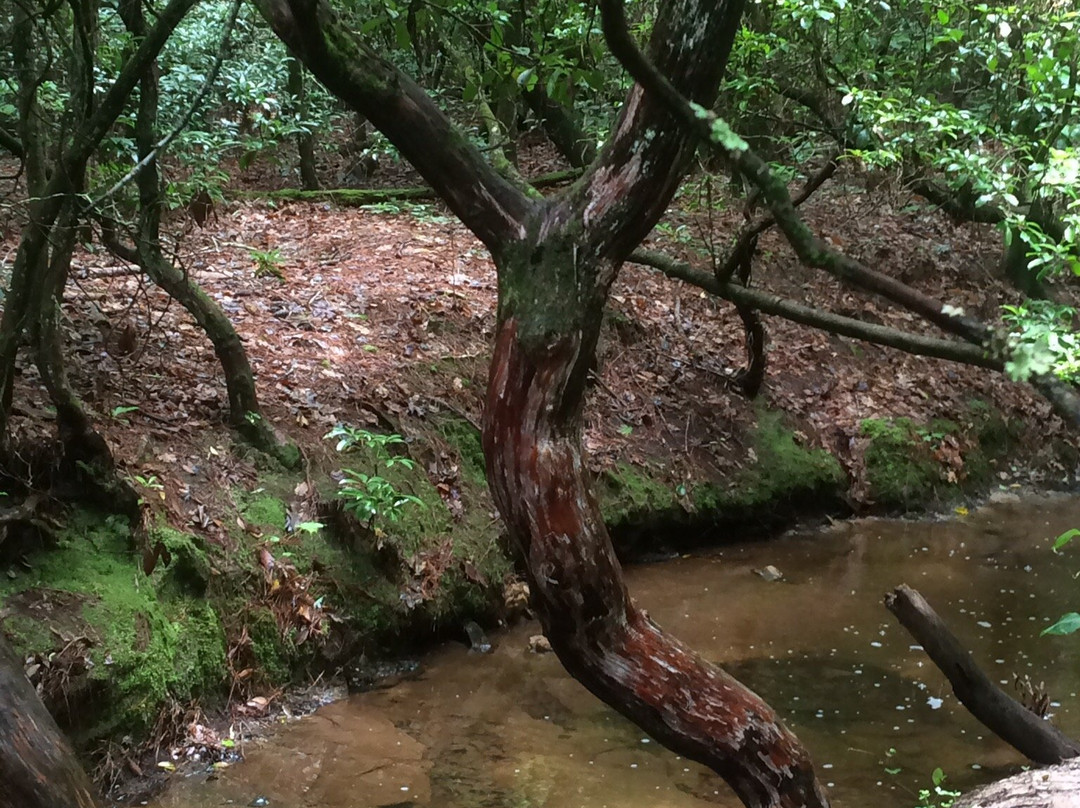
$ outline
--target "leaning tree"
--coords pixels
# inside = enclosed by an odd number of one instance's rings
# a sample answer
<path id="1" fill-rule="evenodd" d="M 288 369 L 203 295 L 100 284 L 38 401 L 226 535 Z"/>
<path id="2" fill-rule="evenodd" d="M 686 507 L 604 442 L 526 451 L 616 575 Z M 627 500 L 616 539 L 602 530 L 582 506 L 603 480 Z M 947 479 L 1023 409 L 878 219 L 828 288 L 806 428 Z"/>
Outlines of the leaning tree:
<path id="1" fill-rule="evenodd" d="M 949 342 L 958 359 L 1001 369 L 1003 357 L 989 355 L 992 329 L 870 267 L 839 254 L 812 233 L 799 216 L 785 185 L 727 124 L 710 113 L 743 11 L 743 0 L 673 0 L 660 6 L 645 55 L 638 50 L 623 21 L 621 0 L 601 0 L 605 34 L 613 50 L 636 81 L 602 150 L 568 190 L 540 199 L 488 164 L 419 86 L 352 33 L 324 0 L 257 0 L 265 18 L 294 54 L 327 88 L 378 127 L 490 251 L 498 273 L 498 323 L 483 422 L 483 438 L 489 485 L 512 539 L 525 559 L 534 605 L 553 648 L 568 671 L 595 694 L 676 751 L 718 771 L 747 806 L 824 806 L 828 803 L 806 751 L 758 696 L 658 627 L 631 601 L 587 477 L 581 443 L 583 395 L 611 285 L 625 260 L 651 260 L 634 250 L 661 217 L 688 169 L 699 140 L 710 142 L 761 192 L 776 223 L 804 262 L 921 314 L 928 321 L 969 344 Z M 1051 378 L 1032 379 L 1063 415 L 1080 422 L 1076 392 Z M 668 265 L 661 269 L 690 279 L 685 268 Z M 713 285 L 730 291 L 730 277 L 715 278 Z"/>
<path id="2" fill-rule="evenodd" d="M 622 20 L 620 0 L 601 0 L 606 34 L 617 56 L 636 80 L 602 149 L 571 188 L 542 199 L 492 167 L 419 86 L 349 30 L 325 0 L 257 0 L 267 22 L 318 80 L 381 130 L 491 252 L 498 274 L 498 325 L 482 428 L 489 484 L 511 537 L 526 561 L 534 606 L 558 657 L 576 679 L 670 748 L 719 772 L 747 806 L 828 806 L 808 754 L 765 701 L 654 624 L 630 599 L 588 479 L 581 442 L 583 398 L 609 290 L 625 260 L 650 260 L 635 250 L 662 215 L 688 169 L 700 139 L 713 143 L 762 193 L 774 219 L 804 262 L 921 313 L 929 321 L 979 348 L 968 359 L 999 368 L 1001 359 L 983 356 L 990 329 L 834 251 L 814 236 L 799 217 L 786 187 L 726 124 L 710 114 L 742 14 L 744 0 L 672 0 L 659 6 L 646 54 L 638 51 Z M 1079 413 L 1074 392 L 1048 379 L 1037 380 L 1063 413 Z M 769 301 L 742 295 L 741 305 L 756 309 Z M 714 278 L 716 287 L 735 296 L 729 277 Z M 694 277 L 686 267 L 662 266 L 670 274 Z"/>
<path id="3" fill-rule="evenodd" d="M 659 99 L 634 87 L 601 153 L 572 187 L 548 199 L 533 198 L 496 172 L 440 111 L 421 88 L 348 31 L 328 5 L 310 0 L 265 0 L 259 4 L 274 30 L 320 82 L 380 128 L 491 252 L 499 278 L 498 326 L 484 417 L 484 442 L 490 488 L 512 536 L 527 562 L 533 600 L 547 635 L 565 667 L 592 691 L 670 747 L 717 770 L 747 805 L 827 805 L 807 753 L 760 698 L 657 626 L 629 598 L 612 545 L 589 486 L 580 440 L 584 391 L 609 290 L 621 266 L 661 217 L 689 166 L 697 143 Z M 684 96 L 705 107 L 712 105 L 742 13 L 742 0 L 709 3 L 675 0 L 662 6 L 651 33 L 650 58 Z"/>

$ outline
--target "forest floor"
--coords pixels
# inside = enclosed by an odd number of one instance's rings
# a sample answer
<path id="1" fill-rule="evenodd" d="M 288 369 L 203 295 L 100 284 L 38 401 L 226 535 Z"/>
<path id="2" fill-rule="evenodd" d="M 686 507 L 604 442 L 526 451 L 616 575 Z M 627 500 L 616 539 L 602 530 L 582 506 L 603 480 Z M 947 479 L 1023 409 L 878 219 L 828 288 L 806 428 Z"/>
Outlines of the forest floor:
<path id="1" fill-rule="evenodd" d="M 182 209 L 173 214 L 174 253 L 189 275 L 219 302 L 243 337 L 256 375 L 264 416 L 305 455 L 307 471 L 291 476 L 240 445 L 228 427 L 225 388 L 211 345 L 189 314 L 136 272 L 92 243 L 77 252 L 64 305 L 70 375 L 126 475 L 145 497 L 150 518 L 215 550 L 206 579 L 231 575 L 263 601 L 292 648 L 277 676 L 254 677 L 236 649 L 256 645 L 257 614 L 230 623 L 235 602 L 222 594 L 219 609 L 226 639 L 219 666 L 228 665 L 232 694 L 249 717 L 263 713 L 283 682 L 297 678 L 295 631 L 302 624 L 314 634 L 325 592 L 345 591 L 318 581 L 340 575 L 343 561 L 326 549 L 310 555 L 287 535 L 300 521 L 322 519 L 345 460 L 323 436 L 341 423 L 404 436 L 428 496 L 444 506 L 446 518 L 426 517 L 422 539 L 400 548 L 384 581 L 349 591 L 386 607 L 362 619 L 379 626 L 380 640 L 408 624 L 386 619 L 394 604 L 427 601 L 455 563 L 459 582 L 500 590 L 514 578 L 498 544 L 498 521 L 484 490 L 478 433 L 496 312 L 496 277 L 488 254 L 475 238 L 437 203 L 387 202 L 362 208 L 258 196 L 292 182 L 289 173 L 262 163 L 246 173 L 233 168 L 244 197 L 227 197 L 200 226 Z M 746 530 L 806 514 L 953 507 L 1003 486 L 1057 487 L 1073 482 L 1078 454 L 1075 439 L 1033 391 L 998 374 L 860 343 L 768 317 L 768 372 L 757 401 L 740 396 L 733 377 L 745 361 L 741 320 L 731 305 L 639 265 L 626 265 L 613 289 L 585 414 L 584 444 L 611 522 L 634 522 L 657 510 L 703 521 L 692 543 L 736 539 Z M 839 249 L 942 300 L 993 321 L 1001 304 L 1020 301 L 996 274 L 1001 236 L 987 227 L 957 224 L 919 199 L 845 169 L 802 209 L 812 227 Z M 800 264 L 778 234 L 769 231 L 760 240 L 753 285 L 808 305 L 915 332 L 935 333 L 911 315 L 855 294 Z M 708 269 L 710 242 L 722 247 L 744 221 L 741 202 L 716 202 L 728 184 L 691 180 L 647 244 Z M 8 598 L 0 586 L 0 618 L 30 617 L 60 583 L 29 579 L 47 564 L 9 559 Z M 31 364 L 22 365 L 14 426 L 20 438 L 52 440 L 52 410 Z M 20 225 L 12 207 L 0 221 L 0 267 L 12 262 Z M 443 605 L 420 621 L 436 626 L 445 614 L 459 628 L 477 609 Z M 373 177 L 378 187 L 420 184 L 405 167 L 389 167 Z M 524 168 L 533 176 L 559 167 L 545 149 L 533 149 Z M 717 533 L 709 508 L 729 505 L 739 511 L 737 524 Z M 266 557 L 294 558 L 299 574 L 275 578 Z M 272 592 L 292 586 L 294 614 L 284 614 Z M 196 723 L 178 720 L 189 746 Z M 109 734 L 96 725 L 85 734 L 92 741 Z M 383 549 L 381 538 L 370 551 L 376 567 Z M 466 525 L 484 540 L 466 545 Z M 23 636 L 23 651 L 46 652 Z M 636 551 L 662 550 L 662 539 Z M 342 658 L 322 650 L 332 666 Z"/>
<path id="2" fill-rule="evenodd" d="M 489 257 L 477 240 L 437 203 L 388 202 L 358 209 L 317 202 L 243 200 L 220 204 L 202 228 L 178 213 L 176 255 L 190 276 L 219 302 L 245 340 L 267 419 L 321 466 L 335 464 L 324 434 L 338 423 L 408 432 L 410 423 L 443 412 L 479 424 L 495 315 L 496 279 Z M 698 478 L 726 478 L 747 463 L 747 436 L 763 408 L 784 413 L 799 443 L 833 452 L 849 474 L 849 502 L 857 509 L 876 505 L 866 475 L 867 419 L 908 419 L 922 427 L 945 483 L 965 478 L 963 435 L 943 445 L 930 426 L 937 420 L 964 422 L 978 400 L 1015 426 L 1034 427 L 1038 443 L 1014 442 L 1008 461 L 994 470 L 995 483 L 1049 485 L 1066 482 L 1071 470 L 1060 465 L 1060 444 L 1073 441 L 1043 399 L 999 374 L 836 337 L 776 318 L 766 318 L 769 340 L 767 378 L 758 401 L 739 396 L 732 378 L 745 361 L 742 324 L 732 305 L 644 267 L 628 264 L 614 287 L 586 413 L 585 448 L 597 473 L 623 463 L 650 468 L 674 489 Z M 188 491 L 193 480 L 177 478 L 204 459 L 211 444 L 229 445 L 224 387 L 210 344 L 186 312 L 127 266 L 95 247 L 78 252 L 65 305 L 73 378 L 128 473 Z M 949 303 L 993 321 L 1001 304 L 1021 301 L 996 275 L 1001 237 L 992 228 L 954 223 L 920 199 L 882 187 L 871 192 L 858 172 L 843 172 L 802 209 L 816 231 L 845 252 Z M 753 285 L 808 305 L 913 332 L 935 334 L 912 315 L 845 290 L 835 280 L 801 265 L 777 232 L 761 237 Z M 647 245 L 709 269 L 708 244 L 719 251 L 744 220 L 740 202 L 705 205 L 705 180 L 690 181 Z M 27 367 L 18 399 L 22 435 L 51 433 L 48 399 Z M 238 177 L 245 190 L 280 186 L 284 173 L 264 165 Z M 379 185 L 420 184 L 406 167 L 392 167 L 376 176 Z M 543 148 L 530 153 L 534 173 L 557 166 Z M 0 255 L 13 256 L 18 230 L 9 222 Z"/>

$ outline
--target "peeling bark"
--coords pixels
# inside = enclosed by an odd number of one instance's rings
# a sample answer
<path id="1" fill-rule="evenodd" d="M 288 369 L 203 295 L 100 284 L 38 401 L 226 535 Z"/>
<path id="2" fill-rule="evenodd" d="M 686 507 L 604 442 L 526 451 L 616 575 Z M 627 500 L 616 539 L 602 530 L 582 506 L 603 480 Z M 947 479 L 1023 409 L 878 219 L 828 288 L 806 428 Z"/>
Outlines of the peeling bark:
<path id="1" fill-rule="evenodd" d="M 518 322 L 512 318 L 503 321 L 497 336 L 484 418 L 484 446 L 490 487 L 512 537 L 526 558 L 534 607 L 555 652 L 569 672 L 593 692 L 673 750 L 718 771 L 748 808 L 771 806 L 828 806 L 806 751 L 761 698 L 658 627 L 629 598 L 609 536 L 588 485 L 580 445 L 580 395 L 573 380 L 592 347 L 571 336 L 561 338 L 543 350 L 531 350 L 519 341 Z"/>
<path id="2" fill-rule="evenodd" d="M 1080 761 L 1072 760 L 1065 763 L 1045 768 L 1026 771 L 975 790 L 957 799 L 951 808 L 1080 808 Z"/>
<path id="3" fill-rule="evenodd" d="M 748 807 L 821 808 L 828 805 L 806 751 L 759 697 L 656 626 L 630 599 L 604 525 L 590 491 L 581 450 L 581 408 L 609 288 L 624 260 L 661 217 L 693 158 L 695 136 L 682 130 L 664 103 L 633 88 L 602 153 L 571 188 L 554 198 L 533 202 L 506 183 L 452 127 L 416 85 L 341 28 L 340 22 L 321 0 L 258 0 L 265 17 L 293 51 L 328 88 L 377 125 L 493 253 L 499 276 L 499 326 L 483 427 L 489 484 L 512 537 L 526 559 L 536 608 L 554 649 L 571 674 L 670 748 L 719 772 Z M 704 105 L 712 105 L 741 16 L 744 0 L 673 0 L 660 6 L 650 45 L 650 55 L 682 93 Z"/>

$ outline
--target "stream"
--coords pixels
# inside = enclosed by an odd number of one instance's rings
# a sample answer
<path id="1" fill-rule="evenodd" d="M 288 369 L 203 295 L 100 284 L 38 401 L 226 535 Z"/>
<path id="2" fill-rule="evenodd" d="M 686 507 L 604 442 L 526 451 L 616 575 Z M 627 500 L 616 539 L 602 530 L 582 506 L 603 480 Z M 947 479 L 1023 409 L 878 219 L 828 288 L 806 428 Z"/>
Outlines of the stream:
<path id="1" fill-rule="evenodd" d="M 903 582 L 920 590 L 989 674 L 1012 693 L 1016 674 L 1046 686 L 1055 723 L 1068 734 L 1080 737 L 1080 637 L 1039 637 L 1039 631 L 1066 611 L 1080 610 L 1080 547 L 1069 546 L 1061 557 L 1050 553 L 1051 538 L 1080 523 L 1080 497 L 1004 500 L 948 521 L 859 520 L 765 542 L 731 545 L 711 553 L 634 567 L 626 573 L 631 593 L 656 621 L 723 666 L 769 701 L 810 750 L 835 807 L 912 808 L 937 766 L 945 770 L 948 786 L 965 789 L 1015 771 L 1023 760 L 966 713 L 940 674 L 882 605 L 883 594 Z M 181 776 L 154 804 L 158 808 L 206 808 L 224 805 L 266 805 L 272 808 L 403 808 L 410 805 L 452 808 L 683 808 L 740 805 L 725 784 L 710 772 L 669 752 L 601 703 L 565 674 L 554 655 L 529 652 L 529 638 L 540 630 L 530 623 L 492 637 L 494 653 L 480 654 L 450 643 L 425 657 L 420 677 L 332 704 L 245 747 L 245 760 L 213 775 Z M 785 577 L 772 583 L 752 572 L 771 564 Z"/>

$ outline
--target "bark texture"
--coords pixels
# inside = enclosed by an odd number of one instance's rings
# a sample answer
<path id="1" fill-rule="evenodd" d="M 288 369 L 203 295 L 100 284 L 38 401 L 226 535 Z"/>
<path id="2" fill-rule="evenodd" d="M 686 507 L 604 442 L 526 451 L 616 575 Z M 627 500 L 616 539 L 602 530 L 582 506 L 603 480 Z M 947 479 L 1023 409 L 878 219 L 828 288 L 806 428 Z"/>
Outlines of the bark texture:
<path id="1" fill-rule="evenodd" d="M 608 534 L 592 496 L 581 447 L 582 405 L 609 288 L 624 260 L 661 217 L 687 169 L 695 147 L 693 136 L 679 127 L 664 103 L 634 87 L 602 152 L 570 189 L 548 200 L 529 200 L 492 170 L 413 83 L 342 30 L 334 14 L 318 0 L 259 0 L 264 16 L 314 75 L 380 128 L 493 253 L 499 276 L 499 324 L 484 419 L 484 446 L 490 487 L 513 540 L 526 558 L 535 606 L 555 652 L 573 676 L 664 744 L 720 773 L 749 807 L 821 808 L 827 804 L 806 751 L 759 697 L 661 629 L 630 601 Z M 705 106 L 712 105 L 742 13 L 742 0 L 675 0 L 661 5 L 653 30 L 649 55 L 686 96 Z"/>
<path id="2" fill-rule="evenodd" d="M 96 808 L 92 785 L 60 731 L 24 675 L 22 665 L 0 634 L 0 808 Z"/>
<path id="3" fill-rule="evenodd" d="M 655 625 L 629 598 L 606 528 L 589 490 L 581 451 L 575 401 L 566 398 L 583 345 L 574 338 L 561 339 L 545 351 L 530 352 L 519 342 L 518 323 L 511 317 L 499 327 L 485 411 L 484 447 L 494 498 L 527 562 L 533 602 L 549 641 L 568 671 L 589 689 L 677 753 L 710 766 L 728 782 L 746 806 L 824 806 L 829 804 L 817 783 L 808 753 L 761 698 Z"/>
<path id="4" fill-rule="evenodd" d="M 1026 771 L 975 790 L 957 799 L 951 808 L 1080 808 L 1080 761 L 1073 760 L 1065 763 L 1045 768 Z"/>

